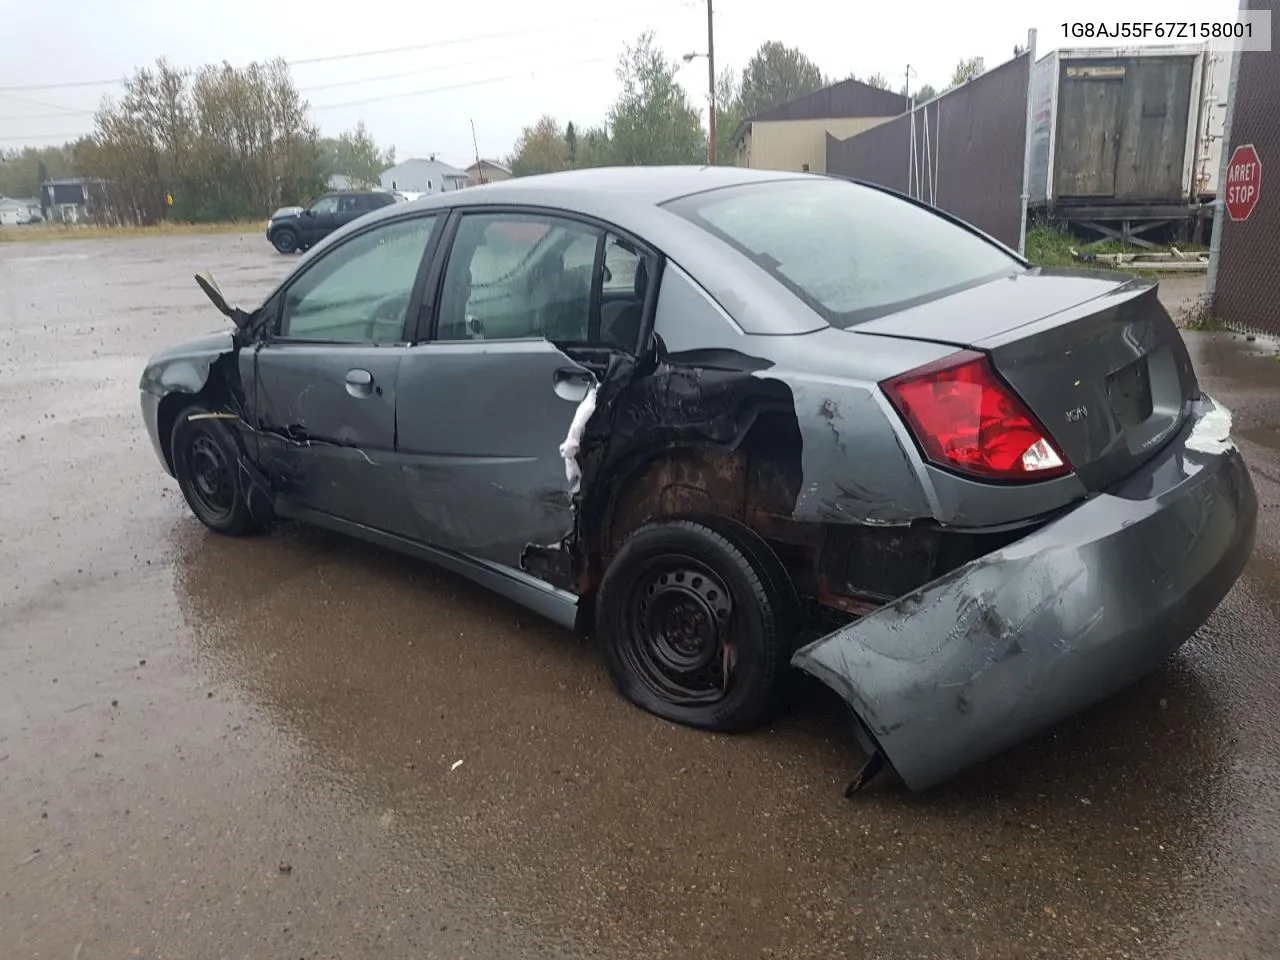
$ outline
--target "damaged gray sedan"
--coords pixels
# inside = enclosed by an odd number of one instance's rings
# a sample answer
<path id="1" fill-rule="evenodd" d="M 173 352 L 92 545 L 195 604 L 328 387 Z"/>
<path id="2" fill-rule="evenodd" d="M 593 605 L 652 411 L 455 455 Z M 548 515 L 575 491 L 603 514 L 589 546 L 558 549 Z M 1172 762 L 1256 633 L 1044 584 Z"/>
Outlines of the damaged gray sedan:
<path id="1" fill-rule="evenodd" d="M 254 310 L 230 307 L 210 277 L 197 278 L 235 328 L 155 355 L 142 375 L 142 412 L 155 449 L 201 522 L 223 534 L 250 534 L 290 517 L 428 558 L 599 640 L 616 686 L 636 704 L 668 720 L 712 730 L 745 730 L 766 718 L 791 664 L 823 680 L 849 704 L 872 768 L 887 761 L 911 789 L 924 789 L 1129 684 L 1170 656 L 1208 617 L 1237 579 L 1253 547 L 1257 505 L 1249 474 L 1230 437 L 1230 414 L 1201 391 L 1182 339 L 1147 280 L 1037 269 L 969 226 L 897 194 L 840 179 L 724 168 L 642 168 L 559 173 L 445 194 L 371 213 L 326 239 Z"/>

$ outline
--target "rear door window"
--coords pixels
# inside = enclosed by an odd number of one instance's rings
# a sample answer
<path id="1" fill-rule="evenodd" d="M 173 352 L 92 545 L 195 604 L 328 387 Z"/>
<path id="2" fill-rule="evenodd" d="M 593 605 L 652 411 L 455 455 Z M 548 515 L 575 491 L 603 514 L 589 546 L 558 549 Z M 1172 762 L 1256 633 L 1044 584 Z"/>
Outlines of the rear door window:
<path id="1" fill-rule="evenodd" d="M 763 268 L 833 325 L 845 327 L 953 293 L 1023 269 L 1018 261 L 989 240 L 917 204 L 873 188 L 834 179 L 777 181 L 706 192 L 674 201 L 668 206 L 732 246 Z"/>
<path id="2" fill-rule="evenodd" d="M 597 248 L 603 238 L 600 230 L 576 221 L 542 214 L 475 213 L 463 216 L 449 257 L 442 286 L 436 340 L 504 340 L 545 338 L 554 341 L 581 342 L 593 340 L 592 278 Z"/>

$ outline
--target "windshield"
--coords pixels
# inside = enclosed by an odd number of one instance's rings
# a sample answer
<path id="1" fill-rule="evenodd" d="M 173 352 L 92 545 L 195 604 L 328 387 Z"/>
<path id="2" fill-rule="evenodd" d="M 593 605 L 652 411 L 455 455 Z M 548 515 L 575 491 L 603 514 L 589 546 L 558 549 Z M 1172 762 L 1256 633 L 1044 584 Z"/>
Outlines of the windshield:
<path id="1" fill-rule="evenodd" d="M 845 327 L 894 312 L 1023 269 L 1020 263 L 996 245 L 923 207 L 879 190 L 841 180 L 805 180 L 769 182 L 701 193 L 672 202 L 669 207 L 733 246 L 775 277 L 833 325 Z"/>

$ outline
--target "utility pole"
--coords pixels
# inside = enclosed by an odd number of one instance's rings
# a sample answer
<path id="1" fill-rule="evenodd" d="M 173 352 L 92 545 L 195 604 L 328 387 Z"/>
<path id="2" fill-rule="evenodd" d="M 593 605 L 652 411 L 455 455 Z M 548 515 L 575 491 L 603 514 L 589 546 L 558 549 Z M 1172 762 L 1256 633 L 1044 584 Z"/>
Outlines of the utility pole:
<path id="1" fill-rule="evenodd" d="M 470 121 L 473 138 L 473 146 L 475 150 L 477 172 L 482 185 L 486 182 L 483 169 L 483 165 L 478 148 L 478 143 L 475 130 L 474 119 L 471 119 Z"/>
<path id="2" fill-rule="evenodd" d="M 709 101 L 709 135 L 708 156 L 710 165 L 715 165 L 717 161 L 716 130 L 716 81 L 714 51 L 714 35 L 713 4 L 712 0 L 707 0 L 708 40 Z"/>

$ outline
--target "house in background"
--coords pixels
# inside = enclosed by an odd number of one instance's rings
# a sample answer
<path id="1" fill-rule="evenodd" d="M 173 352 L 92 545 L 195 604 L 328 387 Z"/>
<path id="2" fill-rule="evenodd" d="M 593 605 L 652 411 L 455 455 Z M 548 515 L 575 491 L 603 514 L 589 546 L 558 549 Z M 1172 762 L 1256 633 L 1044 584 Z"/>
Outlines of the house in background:
<path id="1" fill-rule="evenodd" d="M 96 186 L 100 188 L 102 182 L 79 178 L 46 181 L 42 186 L 42 207 L 47 213 L 47 219 L 68 223 L 75 223 L 88 220 L 92 212 L 92 202 L 91 191 Z"/>
<path id="2" fill-rule="evenodd" d="M 800 97 L 744 120 L 734 132 L 733 139 L 737 151 L 736 162 L 738 166 L 760 169 L 822 173 L 826 172 L 827 133 L 843 139 L 865 131 L 907 111 L 909 102 L 901 95 L 850 79 Z"/>
<path id="3" fill-rule="evenodd" d="M 512 177 L 512 172 L 509 167 L 497 161 L 488 159 L 481 159 L 466 167 L 466 172 L 471 186 L 502 181 Z"/>
<path id="4" fill-rule="evenodd" d="M 429 159 L 411 158 L 396 164 L 381 173 L 380 180 L 383 189 L 406 193 L 433 194 L 463 189 L 468 185 L 468 174 L 464 171 L 438 160 L 432 155 Z"/>
<path id="5" fill-rule="evenodd" d="M 42 221 L 41 202 L 34 198 L 13 198 L 0 196 L 0 225 L 16 225 Z"/>

